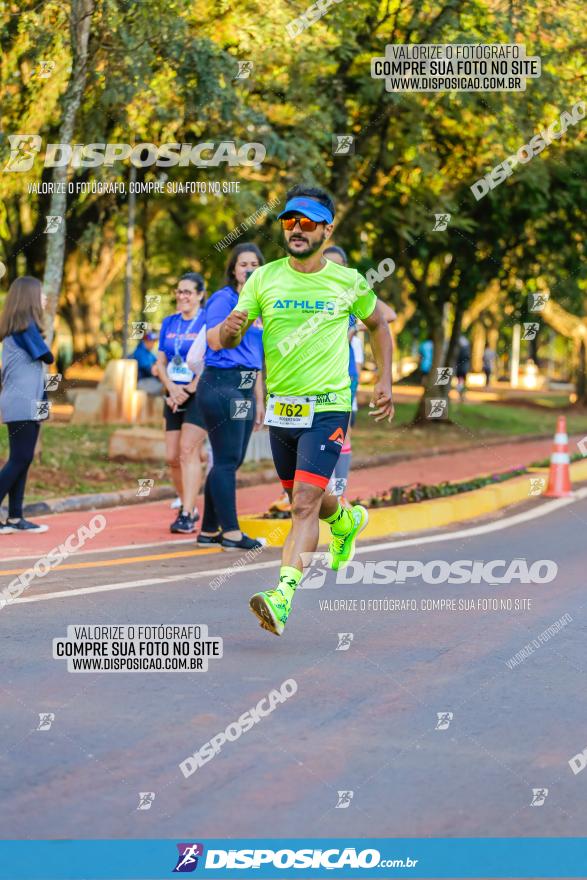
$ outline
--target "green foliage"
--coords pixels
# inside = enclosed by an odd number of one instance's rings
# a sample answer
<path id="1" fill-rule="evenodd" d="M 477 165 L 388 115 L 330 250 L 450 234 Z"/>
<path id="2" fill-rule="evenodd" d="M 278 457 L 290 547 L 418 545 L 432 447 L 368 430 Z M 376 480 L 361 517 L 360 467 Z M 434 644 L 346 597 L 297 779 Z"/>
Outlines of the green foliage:
<path id="1" fill-rule="evenodd" d="M 400 310 L 411 299 L 418 307 L 407 329 L 436 333 L 447 303 L 457 317 L 496 279 L 511 305 L 506 321 L 523 319 L 527 291 L 549 288 L 565 308 L 582 315 L 585 289 L 585 132 L 580 123 L 477 203 L 469 186 L 579 99 L 586 63 L 581 37 L 587 10 L 579 0 L 554 7 L 545 0 L 501 10 L 487 0 L 364 0 L 332 5 L 324 16 L 292 41 L 285 26 L 308 7 L 305 2 L 181 0 L 100 0 L 92 21 L 90 69 L 75 137 L 77 142 L 180 143 L 261 141 L 268 155 L 261 169 L 176 167 L 165 172 L 170 180 L 239 181 L 240 192 L 218 198 L 207 194 L 138 196 L 133 319 L 139 319 L 146 290 L 166 296 L 177 273 L 190 268 L 204 271 L 210 290 L 221 284 L 225 254 L 214 245 L 271 198 L 283 196 L 288 185 L 304 178 L 331 189 L 338 203 L 336 238 L 363 272 L 390 255 L 398 268 L 377 291 Z M 67 3 L 22 1 L 0 7 L 2 63 L 0 82 L 1 121 L 0 158 L 7 156 L 6 133 L 39 132 L 48 142 L 55 140 L 71 61 Z M 76 355 L 121 334 L 124 260 L 115 259 L 125 246 L 127 199 L 123 195 L 69 196 L 66 258 L 77 270 L 67 273 L 60 314 L 75 338 Z M 384 53 L 387 42 L 525 42 L 527 54 L 542 57 L 542 76 L 521 93 L 390 93 L 370 73 L 370 58 Z M 38 166 L 31 174 L 3 174 L 3 201 L 0 207 L 0 259 L 10 267 L 3 285 L 19 270 L 42 274 L 46 242 L 42 228 L 50 197 L 29 195 L 26 186 L 40 175 Z M 259 241 L 269 259 L 282 255 L 277 226 L 270 217 L 245 234 Z M 71 171 L 75 180 L 128 178 L 127 164 Z M 355 134 L 355 155 L 333 156 L 330 142 L 334 133 Z M 432 232 L 434 212 L 453 215 L 447 232 Z M 56 62 L 52 77 L 41 80 L 35 72 L 41 59 Z M 255 66 L 249 78 L 237 79 L 238 60 L 251 60 Z M 91 300 L 100 297 L 101 326 L 90 323 Z M 163 169 L 142 169 L 138 180 L 159 180 Z M 105 278 L 98 293 L 83 280 L 90 274 Z"/>
<path id="2" fill-rule="evenodd" d="M 369 507 L 385 507 L 416 503 L 431 499 L 448 497 L 499 483 L 526 474 L 528 469 L 518 468 L 504 472 L 453 483 L 447 481 L 437 484 L 426 484 L 418 483 L 408 486 L 397 486 L 379 493 L 366 500 L 355 499 L 353 503 L 363 504 Z"/>

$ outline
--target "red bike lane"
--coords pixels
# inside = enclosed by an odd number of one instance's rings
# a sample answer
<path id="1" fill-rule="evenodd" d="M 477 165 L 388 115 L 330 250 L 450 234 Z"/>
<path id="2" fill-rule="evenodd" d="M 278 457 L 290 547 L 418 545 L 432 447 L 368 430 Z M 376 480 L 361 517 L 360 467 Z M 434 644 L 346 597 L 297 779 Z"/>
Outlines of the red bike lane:
<path id="1" fill-rule="evenodd" d="M 43 534 L 15 533 L 0 537 L 0 563 L 22 559 L 32 559 L 49 552 L 98 516 L 105 517 L 106 525 L 77 551 L 76 555 L 99 551 L 117 551 L 134 548 L 176 545 L 178 552 L 195 549 L 193 536 L 171 535 L 168 527 L 176 515 L 167 500 L 94 510 L 77 511 L 34 518 L 49 525 L 49 530 Z M 524 442 L 509 443 L 415 458 L 405 461 L 351 471 L 348 496 L 364 498 L 392 487 L 420 482 L 432 484 L 447 480 L 458 481 L 527 465 L 550 455 L 553 440 L 541 439 Z M 280 493 L 280 484 L 276 482 L 238 489 L 238 515 L 263 514 Z M 0 574 L 13 573 L 12 568 L 3 565 Z M 200 495 L 197 508 L 202 511 L 204 499 Z"/>

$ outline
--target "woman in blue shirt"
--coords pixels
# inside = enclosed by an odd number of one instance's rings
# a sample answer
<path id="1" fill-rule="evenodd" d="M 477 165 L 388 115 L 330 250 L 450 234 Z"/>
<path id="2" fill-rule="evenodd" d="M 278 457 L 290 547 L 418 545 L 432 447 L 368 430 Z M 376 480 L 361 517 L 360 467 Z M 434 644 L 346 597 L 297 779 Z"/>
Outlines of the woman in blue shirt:
<path id="1" fill-rule="evenodd" d="M 179 281 L 175 292 L 177 301 L 177 312 L 165 318 L 161 326 L 157 359 L 158 377 L 163 384 L 166 394 L 164 410 L 166 429 L 166 451 L 174 485 L 182 504 L 177 517 L 170 527 L 171 533 L 192 533 L 199 515 L 194 508 L 201 484 L 201 448 L 206 436 L 196 407 L 192 406 L 198 378 L 187 363 L 188 352 L 200 333 L 205 333 L 205 309 L 201 308 L 205 292 L 204 280 L 199 273 L 186 273 Z"/>
<path id="2" fill-rule="evenodd" d="M 0 505 L 8 493 L 9 499 L 9 515 L 6 523 L 0 523 L 0 535 L 22 530 L 28 533 L 43 532 L 49 527 L 33 523 L 23 518 L 23 502 L 28 471 L 33 459 L 41 421 L 48 417 L 47 396 L 45 388 L 45 364 L 52 364 L 54 359 L 42 336 L 43 312 L 46 301 L 40 280 L 22 275 L 11 284 L 0 321 L 0 339 L 2 343 L 2 390 L 0 394 L 0 414 L 8 429 L 9 443 L 9 458 L 0 472 Z"/>
<path id="3" fill-rule="evenodd" d="M 193 406 L 199 409 L 208 433 L 213 453 L 213 465 L 206 480 L 204 514 L 198 544 L 219 544 L 225 549 L 258 549 L 263 544 L 243 534 L 239 527 L 236 509 L 236 471 L 242 464 L 253 427 L 258 428 L 264 423 L 264 401 L 262 379 L 263 348 L 261 323 L 258 319 L 249 329 L 238 347 L 216 351 L 206 348 L 205 368 L 198 384 Z M 227 285 L 211 295 L 206 307 L 206 325 L 207 331 L 223 321 L 237 304 L 240 291 L 248 277 L 265 260 L 256 244 L 244 243 L 234 247 L 227 265 L 226 274 Z"/>

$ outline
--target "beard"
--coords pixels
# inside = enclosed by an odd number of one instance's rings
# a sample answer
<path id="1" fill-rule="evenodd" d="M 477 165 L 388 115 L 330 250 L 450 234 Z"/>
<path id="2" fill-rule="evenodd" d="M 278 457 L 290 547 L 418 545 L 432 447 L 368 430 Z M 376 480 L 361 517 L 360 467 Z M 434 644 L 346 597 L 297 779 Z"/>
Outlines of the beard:
<path id="1" fill-rule="evenodd" d="M 303 234 L 297 234 L 291 237 L 303 241 L 306 245 L 304 250 L 291 249 L 290 243 L 285 239 L 285 247 L 288 253 L 289 254 L 297 259 L 302 260 L 308 259 L 320 250 L 325 240 L 325 233 L 324 230 L 319 241 L 312 243 L 309 242 Z"/>

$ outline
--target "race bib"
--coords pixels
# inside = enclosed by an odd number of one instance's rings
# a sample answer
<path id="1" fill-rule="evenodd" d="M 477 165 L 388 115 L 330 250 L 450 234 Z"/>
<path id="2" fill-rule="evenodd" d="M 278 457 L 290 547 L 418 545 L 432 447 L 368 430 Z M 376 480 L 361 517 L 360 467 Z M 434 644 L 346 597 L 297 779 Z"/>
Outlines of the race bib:
<path id="1" fill-rule="evenodd" d="M 313 421 L 315 405 L 315 399 L 310 397 L 286 396 L 269 395 L 264 423 L 270 426 L 290 428 L 310 427 Z"/>
<path id="2" fill-rule="evenodd" d="M 193 379 L 194 374 L 185 361 L 178 363 L 174 357 L 167 365 L 167 375 L 173 382 L 187 384 Z"/>

